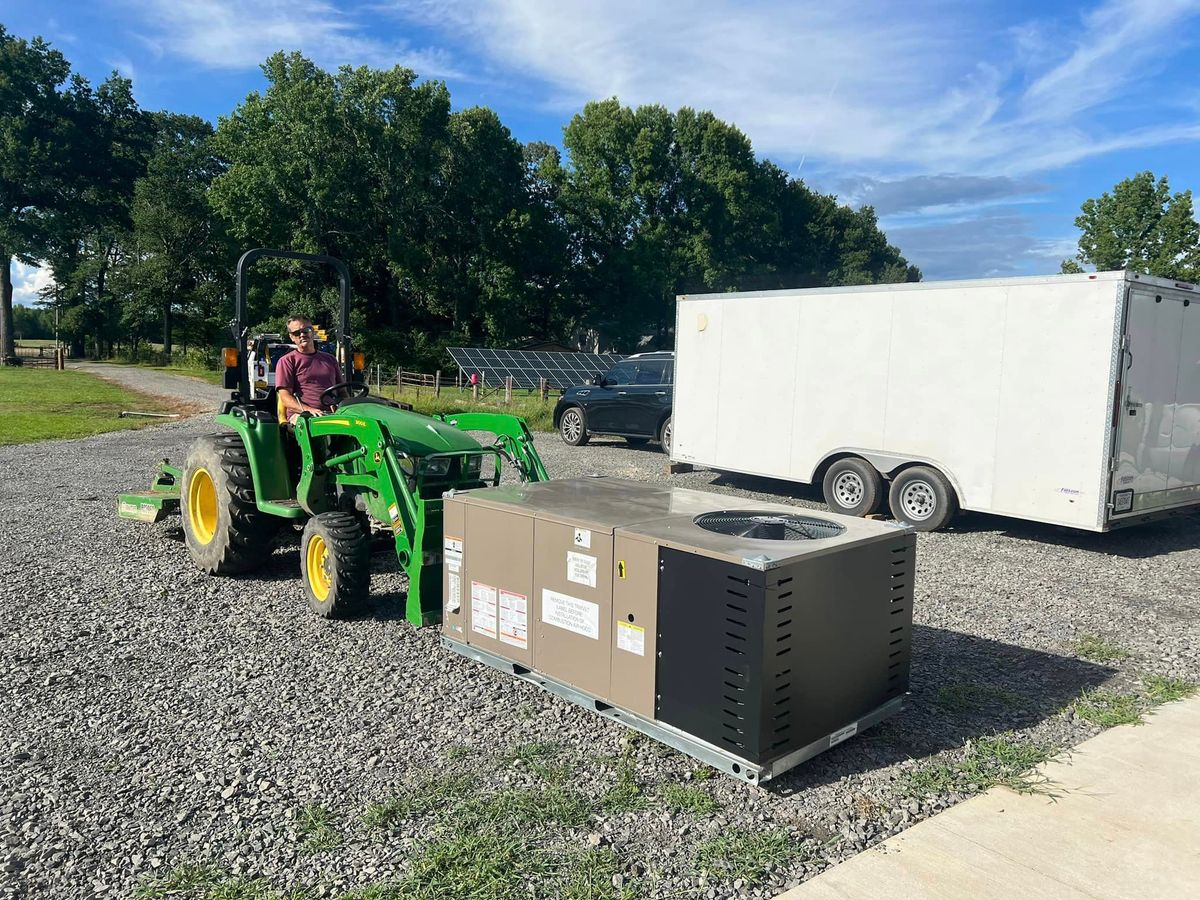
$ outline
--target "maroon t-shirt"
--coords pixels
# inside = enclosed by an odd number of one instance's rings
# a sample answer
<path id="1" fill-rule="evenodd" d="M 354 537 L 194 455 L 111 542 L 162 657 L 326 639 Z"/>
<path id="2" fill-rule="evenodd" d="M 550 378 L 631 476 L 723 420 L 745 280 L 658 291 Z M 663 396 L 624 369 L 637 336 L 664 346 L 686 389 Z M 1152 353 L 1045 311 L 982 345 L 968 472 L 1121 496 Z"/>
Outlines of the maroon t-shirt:
<path id="1" fill-rule="evenodd" d="M 320 397 L 325 390 L 343 381 L 344 377 L 335 357 L 322 351 L 306 354 L 296 350 L 284 355 L 276 365 L 275 384 L 277 389 L 282 388 L 291 391 L 304 405 L 320 408 Z"/>

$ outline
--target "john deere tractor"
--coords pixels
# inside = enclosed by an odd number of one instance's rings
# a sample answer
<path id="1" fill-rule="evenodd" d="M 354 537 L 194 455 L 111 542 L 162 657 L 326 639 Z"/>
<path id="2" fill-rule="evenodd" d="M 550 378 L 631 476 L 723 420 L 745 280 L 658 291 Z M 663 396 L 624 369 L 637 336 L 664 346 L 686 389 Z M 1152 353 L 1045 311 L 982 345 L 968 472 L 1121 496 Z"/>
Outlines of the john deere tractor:
<path id="1" fill-rule="evenodd" d="M 196 439 L 181 470 L 164 461 L 150 491 L 123 495 L 118 505 L 121 517 L 156 522 L 172 511 L 180 510 L 187 547 L 194 562 L 212 575 L 248 573 L 268 559 L 278 531 L 304 523 L 299 552 L 301 575 L 310 605 L 319 615 L 331 617 L 360 605 L 369 593 L 371 536 L 387 533 L 409 581 L 405 617 L 415 625 L 431 624 L 441 617 L 442 493 L 497 484 L 506 465 L 524 482 L 548 479 L 524 420 L 507 414 L 471 413 L 429 417 L 412 412 L 411 407 L 371 395 L 367 384 L 356 377 L 350 327 L 349 269 L 333 257 L 257 248 L 244 254 L 237 264 L 233 350 L 226 350 L 226 365 L 237 371 L 237 385 L 215 419 L 226 431 Z M 273 388 L 254 390 L 244 356 L 248 351 L 246 292 L 249 266 L 264 256 L 333 267 L 339 279 L 341 320 L 336 349 L 345 380 L 329 389 L 321 402 L 336 407 L 334 413 L 318 416 L 303 414 L 289 427 Z M 485 443 L 475 438 L 480 432 L 490 436 Z"/>

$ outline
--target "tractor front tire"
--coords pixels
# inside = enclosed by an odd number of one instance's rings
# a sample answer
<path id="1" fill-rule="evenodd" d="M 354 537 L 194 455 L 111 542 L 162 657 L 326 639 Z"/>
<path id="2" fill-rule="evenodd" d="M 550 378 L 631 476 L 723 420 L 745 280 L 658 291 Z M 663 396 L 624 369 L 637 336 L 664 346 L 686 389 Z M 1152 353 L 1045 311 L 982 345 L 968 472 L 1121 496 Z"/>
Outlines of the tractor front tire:
<path id="1" fill-rule="evenodd" d="M 302 577 L 309 604 L 313 611 L 325 618 L 332 618 L 362 607 L 369 595 L 370 581 L 370 542 L 357 515 L 343 512 L 324 512 L 310 519 L 305 528 L 301 539 L 300 558 Z"/>
<path id="2" fill-rule="evenodd" d="M 257 508 L 249 459 L 240 436 L 233 432 L 200 437 L 190 448 L 184 470 L 181 491 L 181 512 L 186 545 L 192 558 L 203 570 L 213 575 L 226 575 L 248 572 L 260 566 L 270 555 L 279 523 L 275 517 L 262 513 Z"/>

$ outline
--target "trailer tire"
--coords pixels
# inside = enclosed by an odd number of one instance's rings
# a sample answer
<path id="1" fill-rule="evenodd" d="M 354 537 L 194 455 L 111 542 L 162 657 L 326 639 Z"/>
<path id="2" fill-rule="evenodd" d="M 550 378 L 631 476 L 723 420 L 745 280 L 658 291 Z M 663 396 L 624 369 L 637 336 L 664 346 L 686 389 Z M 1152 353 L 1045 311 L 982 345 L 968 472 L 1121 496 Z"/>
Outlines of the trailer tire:
<path id="1" fill-rule="evenodd" d="M 370 542 L 357 516 L 343 512 L 324 512 L 310 519 L 304 530 L 300 547 L 300 565 L 306 596 L 311 609 L 323 618 L 332 618 L 361 607 L 369 596 L 370 578 Z"/>
<path id="2" fill-rule="evenodd" d="M 193 560 L 210 575 L 226 575 L 247 572 L 261 566 L 271 554 L 273 539 L 278 531 L 279 519 L 258 511 L 248 455 L 240 436 L 233 432 L 200 437 L 191 446 L 184 469 L 180 497 L 185 542 Z"/>
<path id="3" fill-rule="evenodd" d="M 570 446 L 582 446 L 588 443 L 590 435 L 587 429 L 583 410 L 577 406 L 570 406 L 562 414 L 559 424 L 559 432 L 563 441 Z"/>
<path id="4" fill-rule="evenodd" d="M 822 484 L 824 500 L 833 512 L 862 517 L 877 512 L 886 494 L 882 477 L 872 464 L 859 457 L 847 457 L 834 461 L 826 471 Z"/>
<path id="5" fill-rule="evenodd" d="M 958 501 L 953 487 L 943 474 L 931 467 L 918 465 L 903 470 L 893 478 L 889 493 L 889 505 L 894 518 L 912 526 L 919 531 L 935 531 L 944 528 L 958 512 Z"/>

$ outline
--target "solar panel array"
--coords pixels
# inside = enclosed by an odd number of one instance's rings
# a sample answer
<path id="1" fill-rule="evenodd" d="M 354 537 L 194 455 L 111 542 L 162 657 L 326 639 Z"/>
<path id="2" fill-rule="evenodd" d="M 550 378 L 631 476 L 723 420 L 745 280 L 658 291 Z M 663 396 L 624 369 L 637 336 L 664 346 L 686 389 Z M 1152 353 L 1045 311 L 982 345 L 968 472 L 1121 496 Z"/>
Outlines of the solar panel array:
<path id="1" fill-rule="evenodd" d="M 485 385 L 502 386 L 506 377 L 511 376 L 515 387 L 537 389 L 544 377 L 551 387 L 561 388 L 581 384 L 598 374 L 603 374 L 625 357 L 619 355 L 540 351 L 528 351 L 454 347 L 447 350 L 467 381 L 472 374 L 478 374 Z"/>

